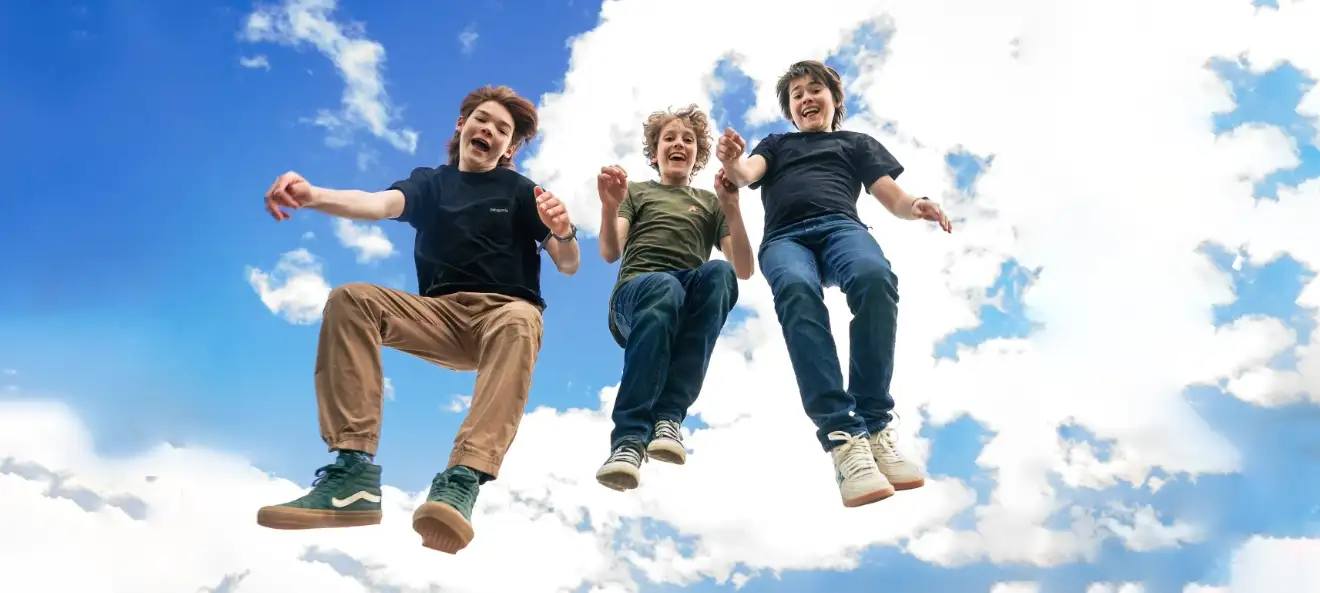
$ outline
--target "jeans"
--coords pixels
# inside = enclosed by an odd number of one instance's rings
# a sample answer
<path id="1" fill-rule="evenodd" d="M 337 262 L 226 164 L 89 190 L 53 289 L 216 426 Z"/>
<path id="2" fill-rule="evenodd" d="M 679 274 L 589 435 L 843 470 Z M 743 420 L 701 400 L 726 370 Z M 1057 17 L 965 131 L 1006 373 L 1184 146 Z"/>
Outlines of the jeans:
<path id="1" fill-rule="evenodd" d="M 760 267 L 771 288 L 776 310 L 796 377 L 805 412 L 817 426 L 817 438 L 827 452 L 835 445 L 826 436 L 839 430 L 856 435 L 882 430 L 890 421 L 894 402 L 889 390 L 893 372 L 898 295 L 897 279 L 880 247 L 864 225 L 844 215 L 826 215 L 800 221 L 767 235 L 759 250 Z M 838 286 L 845 295 L 851 312 L 849 382 L 845 391 L 839 359 L 823 297 L 823 287 Z"/>
<path id="2" fill-rule="evenodd" d="M 693 269 L 638 274 L 618 287 L 613 297 L 611 312 L 624 349 L 624 369 L 612 416 L 614 427 L 610 437 L 612 449 L 627 441 L 643 445 L 649 442 L 654 423 L 659 420 L 673 420 L 681 424 L 699 394 L 713 349 L 729 313 L 737 301 L 737 281 L 731 265 L 727 261 L 713 260 Z"/>

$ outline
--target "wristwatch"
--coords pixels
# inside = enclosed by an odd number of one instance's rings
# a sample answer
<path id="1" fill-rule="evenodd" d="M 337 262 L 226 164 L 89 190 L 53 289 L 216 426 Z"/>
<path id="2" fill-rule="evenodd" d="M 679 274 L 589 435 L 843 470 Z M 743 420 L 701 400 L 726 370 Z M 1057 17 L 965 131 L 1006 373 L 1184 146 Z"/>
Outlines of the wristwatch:
<path id="1" fill-rule="evenodd" d="M 566 237 L 562 237 L 555 234 L 551 231 L 550 235 L 555 239 L 561 242 L 567 242 L 571 241 L 576 237 L 577 229 L 574 223 L 570 223 L 570 233 Z"/>

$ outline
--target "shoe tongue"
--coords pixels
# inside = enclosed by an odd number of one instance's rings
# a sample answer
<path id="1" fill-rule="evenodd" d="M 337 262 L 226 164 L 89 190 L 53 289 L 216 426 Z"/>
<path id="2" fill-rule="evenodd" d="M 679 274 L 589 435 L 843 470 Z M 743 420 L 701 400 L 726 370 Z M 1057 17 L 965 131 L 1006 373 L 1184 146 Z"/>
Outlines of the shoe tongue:
<path id="1" fill-rule="evenodd" d="M 470 468 L 463 466 L 455 466 L 448 469 L 445 473 L 449 478 L 453 479 L 455 478 L 459 481 L 470 481 L 474 483 L 478 481 L 478 476 L 476 472 Z"/>

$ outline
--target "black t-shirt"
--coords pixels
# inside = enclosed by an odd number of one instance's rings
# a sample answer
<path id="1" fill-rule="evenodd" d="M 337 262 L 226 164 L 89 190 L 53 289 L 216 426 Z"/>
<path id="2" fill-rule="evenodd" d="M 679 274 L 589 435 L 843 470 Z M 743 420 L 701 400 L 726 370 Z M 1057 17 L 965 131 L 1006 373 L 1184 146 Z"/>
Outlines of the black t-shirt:
<path id="1" fill-rule="evenodd" d="M 857 212 L 857 201 L 861 191 L 886 174 L 895 179 L 905 170 L 881 143 L 869 135 L 851 131 L 799 132 L 769 135 L 756 145 L 751 154 L 763 156 L 766 162 L 766 172 L 760 180 L 748 186 L 752 189 L 760 189 L 765 212 L 765 236 L 794 223 L 825 214 L 844 214 L 860 222 Z"/>
<path id="2" fill-rule="evenodd" d="M 416 228 L 414 255 L 419 293 L 425 296 L 437 296 L 459 292 L 497 293 L 524 299 L 542 308 L 546 306 L 540 294 L 540 257 L 538 243 L 548 238 L 549 230 L 538 216 L 534 194 L 535 183 L 512 169 L 499 167 L 487 172 L 463 172 L 449 165 L 415 168 L 407 179 L 395 182 L 389 188 L 400 190 L 405 196 L 404 209 L 397 219 Z"/>

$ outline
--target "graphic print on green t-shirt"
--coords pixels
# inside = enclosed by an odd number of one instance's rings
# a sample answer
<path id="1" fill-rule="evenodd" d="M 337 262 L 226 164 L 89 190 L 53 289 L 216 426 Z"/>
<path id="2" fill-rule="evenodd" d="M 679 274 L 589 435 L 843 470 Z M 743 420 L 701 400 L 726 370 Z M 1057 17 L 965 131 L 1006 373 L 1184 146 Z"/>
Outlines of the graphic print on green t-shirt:
<path id="1" fill-rule="evenodd" d="M 730 232 L 717 197 L 712 191 L 685 186 L 671 186 L 652 181 L 628 183 L 628 191 L 618 210 L 618 216 L 629 221 L 630 227 L 625 239 L 618 275 L 610 296 L 611 310 L 614 290 L 625 281 L 641 273 L 697 268 L 709 260 L 712 248 L 718 248 L 720 240 Z M 610 313 L 609 326 L 616 339 L 621 341 Z"/>

